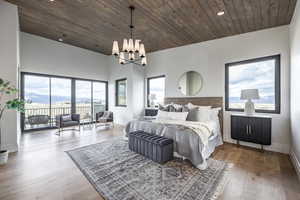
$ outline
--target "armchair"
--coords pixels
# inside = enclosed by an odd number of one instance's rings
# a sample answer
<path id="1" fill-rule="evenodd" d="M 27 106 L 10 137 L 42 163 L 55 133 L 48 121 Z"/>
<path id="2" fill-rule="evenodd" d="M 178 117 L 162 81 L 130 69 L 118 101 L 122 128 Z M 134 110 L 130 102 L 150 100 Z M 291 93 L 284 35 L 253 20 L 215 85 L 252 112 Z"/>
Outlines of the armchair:
<path id="1" fill-rule="evenodd" d="M 96 127 L 104 125 L 104 126 L 109 125 L 113 126 L 112 127 L 114 126 L 113 121 L 113 112 L 109 111 L 103 111 L 105 112 L 100 112 L 96 113 Z"/>
<path id="2" fill-rule="evenodd" d="M 80 132 L 80 115 L 78 114 L 68 114 L 64 115 L 57 115 L 56 118 L 56 125 L 59 130 L 57 135 L 60 135 L 61 132 L 65 130 L 63 129 L 66 127 L 74 126 L 78 126 L 78 129 L 67 129 L 70 130 L 75 130 Z"/>

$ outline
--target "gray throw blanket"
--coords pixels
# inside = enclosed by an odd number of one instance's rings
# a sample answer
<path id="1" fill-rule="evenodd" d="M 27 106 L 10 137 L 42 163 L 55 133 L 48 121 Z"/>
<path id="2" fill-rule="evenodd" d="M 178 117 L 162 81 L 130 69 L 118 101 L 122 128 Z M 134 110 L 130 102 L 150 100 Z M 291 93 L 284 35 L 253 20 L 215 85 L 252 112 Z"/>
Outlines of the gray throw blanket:
<path id="1" fill-rule="evenodd" d="M 206 162 L 202 155 L 203 150 L 205 146 L 201 140 L 201 138 L 196 132 L 191 129 L 187 127 L 182 125 L 172 124 L 154 123 L 150 121 L 131 121 L 125 126 L 126 137 L 129 132 L 137 131 L 139 130 L 144 131 L 148 133 L 159 135 L 168 138 L 173 139 L 174 143 L 174 150 L 175 154 L 188 159 L 193 163 L 193 165 L 200 169 L 206 169 Z"/>

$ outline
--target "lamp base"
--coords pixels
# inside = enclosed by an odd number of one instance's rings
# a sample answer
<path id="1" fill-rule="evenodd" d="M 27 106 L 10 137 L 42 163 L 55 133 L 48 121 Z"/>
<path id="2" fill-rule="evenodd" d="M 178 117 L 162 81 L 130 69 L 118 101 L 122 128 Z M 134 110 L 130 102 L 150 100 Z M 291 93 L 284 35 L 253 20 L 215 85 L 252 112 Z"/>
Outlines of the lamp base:
<path id="1" fill-rule="evenodd" d="M 250 98 L 245 104 L 245 108 L 244 111 L 246 115 L 253 115 L 255 113 L 255 109 L 254 104 L 251 100 Z"/>

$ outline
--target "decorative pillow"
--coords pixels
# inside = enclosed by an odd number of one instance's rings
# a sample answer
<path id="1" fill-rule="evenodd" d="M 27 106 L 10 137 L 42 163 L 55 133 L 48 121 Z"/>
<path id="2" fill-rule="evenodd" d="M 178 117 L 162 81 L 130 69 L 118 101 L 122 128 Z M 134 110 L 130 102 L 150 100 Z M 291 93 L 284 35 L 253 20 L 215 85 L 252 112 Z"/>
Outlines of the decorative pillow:
<path id="1" fill-rule="evenodd" d="M 61 117 L 63 122 L 64 120 L 65 122 L 68 121 L 72 121 L 72 116 L 70 115 L 64 115 Z"/>
<path id="2" fill-rule="evenodd" d="M 189 112 L 190 110 L 185 104 L 182 108 L 182 112 Z"/>
<path id="3" fill-rule="evenodd" d="M 209 115 L 208 117 L 208 113 L 211 108 L 211 106 L 198 106 L 191 103 L 187 103 L 183 108 L 183 112 L 186 111 L 190 112 L 189 113 L 187 119 L 187 121 L 208 121 Z"/>
<path id="4" fill-rule="evenodd" d="M 163 105 L 159 104 L 159 110 L 164 111 L 169 111 L 170 104 L 169 106 L 169 104 L 167 105 Z"/>
<path id="5" fill-rule="evenodd" d="M 169 111 L 172 112 L 182 112 L 182 108 L 183 108 L 181 105 L 177 104 L 171 104 L 169 107 Z"/>
<path id="6" fill-rule="evenodd" d="M 190 109 L 189 110 L 186 106 L 184 109 L 183 107 L 183 112 L 187 110 L 188 110 L 187 122 L 188 121 L 197 121 L 197 116 L 198 108 L 197 107 Z"/>
<path id="7" fill-rule="evenodd" d="M 190 110 L 188 115 L 187 117 L 187 121 L 194 121 L 205 122 L 210 120 L 211 113 L 210 110 L 212 110 L 208 107 L 199 107 L 197 108 L 197 107 Z"/>

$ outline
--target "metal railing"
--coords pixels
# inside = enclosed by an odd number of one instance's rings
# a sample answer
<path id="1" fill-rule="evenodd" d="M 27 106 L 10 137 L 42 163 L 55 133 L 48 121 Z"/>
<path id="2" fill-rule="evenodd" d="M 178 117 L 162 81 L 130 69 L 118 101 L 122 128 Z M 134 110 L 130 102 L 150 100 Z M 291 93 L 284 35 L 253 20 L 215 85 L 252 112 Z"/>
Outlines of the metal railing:
<path id="1" fill-rule="evenodd" d="M 37 128 L 41 128 L 52 127 L 56 126 L 56 122 L 55 119 L 57 115 L 67 114 L 71 114 L 71 106 L 67 107 L 56 107 L 49 109 L 51 108 L 27 108 L 25 109 L 24 118 L 24 129 L 27 130 Z M 80 114 L 80 116 L 84 116 L 87 114 L 91 114 L 92 110 L 90 105 L 88 106 L 76 106 L 76 114 Z M 106 110 L 105 109 L 105 105 L 103 105 L 95 104 L 93 110 L 94 114 L 95 113 Z M 47 123 L 38 123 L 40 121 L 38 116 L 42 116 L 45 120 L 45 116 L 48 116 L 48 119 Z M 34 118 L 35 115 L 37 117 L 36 122 L 38 122 L 33 124 L 34 120 L 28 120 L 28 118 Z"/>

